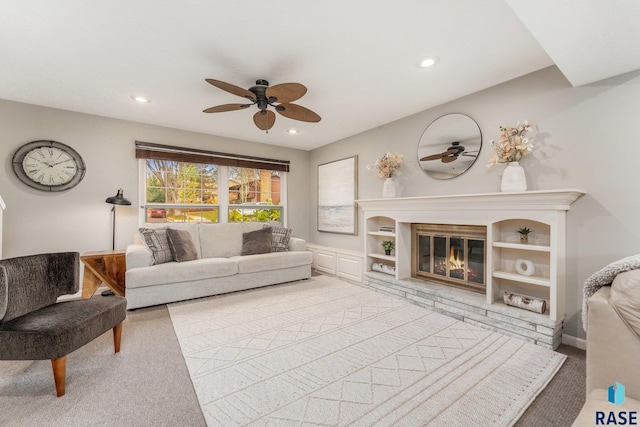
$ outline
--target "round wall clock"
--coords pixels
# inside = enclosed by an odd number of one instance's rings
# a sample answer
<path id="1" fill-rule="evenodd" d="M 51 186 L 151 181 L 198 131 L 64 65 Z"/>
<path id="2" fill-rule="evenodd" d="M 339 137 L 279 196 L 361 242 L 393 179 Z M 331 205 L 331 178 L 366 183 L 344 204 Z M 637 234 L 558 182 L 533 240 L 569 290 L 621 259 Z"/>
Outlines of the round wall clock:
<path id="1" fill-rule="evenodd" d="M 19 179 L 24 183 L 38 190 L 55 192 L 67 190 L 76 186 L 83 178 L 85 174 L 85 164 L 81 156 L 72 148 L 56 141 L 38 140 L 23 145 L 15 152 L 12 162 L 14 171 Z"/>

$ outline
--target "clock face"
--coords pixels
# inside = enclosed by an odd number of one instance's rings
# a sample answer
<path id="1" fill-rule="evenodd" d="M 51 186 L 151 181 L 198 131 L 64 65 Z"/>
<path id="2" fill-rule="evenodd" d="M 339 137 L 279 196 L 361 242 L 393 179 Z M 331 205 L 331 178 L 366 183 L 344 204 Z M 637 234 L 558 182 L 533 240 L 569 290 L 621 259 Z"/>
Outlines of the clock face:
<path id="1" fill-rule="evenodd" d="M 78 153 L 70 147 L 54 141 L 34 141 L 19 148 L 14 155 L 13 162 L 14 171 L 21 181 L 34 188 L 45 191 L 61 191 L 69 189 L 78 184 L 84 176 L 85 170 L 84 162 Z"/>

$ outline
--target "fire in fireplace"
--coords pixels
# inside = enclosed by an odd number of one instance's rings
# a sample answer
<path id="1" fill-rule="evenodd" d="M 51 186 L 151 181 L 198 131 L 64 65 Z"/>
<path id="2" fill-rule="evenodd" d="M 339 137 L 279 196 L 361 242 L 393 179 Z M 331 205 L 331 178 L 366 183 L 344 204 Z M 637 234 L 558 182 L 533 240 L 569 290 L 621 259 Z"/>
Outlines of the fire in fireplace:
<path id="1" fill-rule="evenodd" d="M 412 267 L 412 276 L 418 278 L 441 283 L 446 285 L 468 289 L 485 294 L 486 227 L 480 226 L 433 224 L 412 224 L 412 250 L 413 254 Z"/>

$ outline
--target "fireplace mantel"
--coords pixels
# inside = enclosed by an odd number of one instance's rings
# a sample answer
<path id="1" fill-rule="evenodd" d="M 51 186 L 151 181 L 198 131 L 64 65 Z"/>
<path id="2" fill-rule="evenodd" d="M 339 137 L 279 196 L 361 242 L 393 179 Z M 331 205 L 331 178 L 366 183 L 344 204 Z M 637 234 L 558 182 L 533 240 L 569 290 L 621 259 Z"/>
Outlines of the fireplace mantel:
<path id="1" fill-rule="evenodd" d="M 562 322 L 564 315 L 565 246 L 566 214 L 573 203 L 586 192 L 575 189 L 520 192 L 430 196 L 357 200 L 358 205 L 363 209 L 365 223 L 364 244 L 366 257 L 365 266 L 365 278 L 375 262 L 378 272 L 381 264 L 387 265 L 386 272 L 392 274 L 394 280 L 411 280 L 411 223 L 475 225 L 486 226 L 487 232 L 486 274 L 487 282 L 486 303 L 491 304 L 501 304 L 503 291 L 516 292 L 549 300 L 547 315 L 553 321 Z M 532 276 L 519 275 L 515 270 L 515 263 L 521 259 L 533 260 L 536 265 L 536 274 Z M 522 226 L 532 228 L 536 233 L 530 244 L 520 244 L 516 229 Z M 384 240 L 395 240 L 395 254 L 383 255 L 379 244 Z"/>
<path id="2" fill-rule="evenodd" d="M 545 190 L 510 193 L 492 193 L 449 195 L 372 199 L 360 199 L 356 201 L 365 211 L 372 210 L 396 210 L 401 211 L 418 209 L 457 210 L 485 210 L 490 211 L 531 209 L 532 210 L 555 210 L 568 211 L 572 203 L 586 193 L 576 189 L 566 190 Z"/>

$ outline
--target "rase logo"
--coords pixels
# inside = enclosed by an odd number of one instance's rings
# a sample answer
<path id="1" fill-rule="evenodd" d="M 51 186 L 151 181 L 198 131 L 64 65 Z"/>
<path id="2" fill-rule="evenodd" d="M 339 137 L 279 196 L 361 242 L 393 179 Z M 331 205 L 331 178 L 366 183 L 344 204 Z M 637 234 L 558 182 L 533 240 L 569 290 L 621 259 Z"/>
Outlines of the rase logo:
<path id="1" fill-rule="evenodd" d="M 637 411 L 596 411 L 596 425 L 638 425 L 637 420 Z M 617 407 L 623 403 L 625 399 L 625 387 L 617 381 L 615 384 L 608 387 L 608 401 Z"/>
<path id="2" fill-rule="evenodd" d="M 608 386 L 608 401 L 618 406 L 624 402 L 625 398 L 625 387 L 616 381 L 615 385 Z"/>

